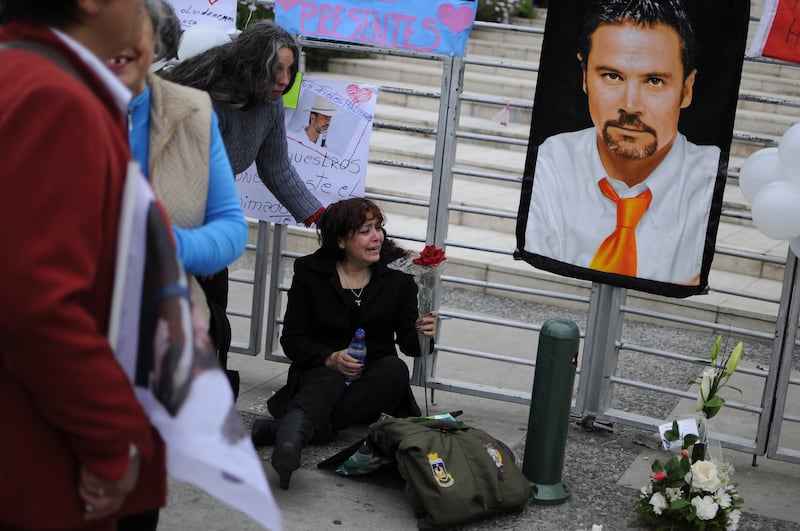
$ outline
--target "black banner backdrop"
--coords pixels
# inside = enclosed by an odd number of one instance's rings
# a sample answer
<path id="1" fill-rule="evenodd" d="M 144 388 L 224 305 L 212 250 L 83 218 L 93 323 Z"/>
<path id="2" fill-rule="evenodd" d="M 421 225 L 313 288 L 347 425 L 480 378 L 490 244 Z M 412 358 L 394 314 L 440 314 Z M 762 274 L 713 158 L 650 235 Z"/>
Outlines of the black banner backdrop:
<path id="1" fill-rule="evenodd" d="M 682 4 L 693 24 L 696 41 L 696 73 L 690 105 L 680 111 L 678 130 L 687 140 L 680 145 L 681 155 L 677 155 L 678 139 L 671 149 L 670 169 L 679 169 L 679 175 L 666 178 L 660 164 L 642 184 L 659 191 L 653 182 L 657 173 L 662 170 L 661 188 L 672 194 L 674 205 L 660 204 L 661 212 L 675 208 L 661 217 L 661 225 L 651 223 L 660 241 L 658 252 L 639 253 L 637 274 L 625 274 L 606 272 L 590 267 L 587 257 L 593 255 L 599 245 L 615 228 L 616 209 L 609 204 L 593 209 L 580 204 L 580 196 L 597 196 L 598 203 L 604 200 L 597 186 L 597 170 L 604 171 L 596 147 L 591 147 L 588 132 L 561 137 L 561 133 L 593 129 L 586 94 L 583 90 L 583 72 L 577 57 L 579 35 L 592 0 L 562 0 L 552 3 L 548 11 L 534 103 L 528 152 L 525 167 L 516 229 L 517 245 L 515 256 L 538 268 L 562 275 L 673 297 L 685 297 L 706 292 L 721 210 L 749 20 L 750 0 L 597 0 L 602 4 Z M 552 137 L 562 139 L 557 150 L 541 166 L 541 184 L 537 186 L 536 172 L 541 144 Z M 571 160 L 553 183 L 545 184 L 544 168 L 558 167 L 566 158 Z M 556 249 L 581 247 L 578 242 L 593 238 L 598 242 L 577 252 L 560 254 Z M 713 159 L 709 174 L 697 175 L 701 157 L 707 167 L 710 155 Z M 537 243 L 537 238 L 547 241 L 564 240 L 553 247 Z M 697 257 L 691 266 L 680 264 L 685 255 Z M 651 210 L 659 212 L 657 192 L 653 192 Z M 591 213 L 605 212 L 604 219 L 591 219 Z M 692 270 L 692 275 L 681 277 L 677 269 Z M 610 224 L 603 234 L 586 235 Z M 585 148 L 579 156 L 572 154 L 581 144 Z M 694 159 L 685 157 L 686 150 L 696 152 Z M 654 247 L 636 244 L 640 251 Z M 685 185 L 687 189 L 675 191 L 676 187 Z M 694 218 L 694 224 L 684 220 Z"/>

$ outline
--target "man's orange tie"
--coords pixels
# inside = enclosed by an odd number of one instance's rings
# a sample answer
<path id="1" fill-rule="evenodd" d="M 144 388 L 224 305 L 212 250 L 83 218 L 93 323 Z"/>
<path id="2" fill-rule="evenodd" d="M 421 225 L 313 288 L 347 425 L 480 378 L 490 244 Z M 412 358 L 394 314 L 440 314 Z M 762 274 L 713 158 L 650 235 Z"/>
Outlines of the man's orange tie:
<path id="1" fill-rule="evenodd" d="M 649 189 L 632 198 L 620 198 L 607 179 L 603 178 L 598 184 L 602 193 L 617 204 L 616 229 L 600 245 L 589 266 L 593 269 L 632 276 L 636 276 L 637 270 L 637 252 L 635 236 L 635 227 L 649 206 L 653 196 Z"/>

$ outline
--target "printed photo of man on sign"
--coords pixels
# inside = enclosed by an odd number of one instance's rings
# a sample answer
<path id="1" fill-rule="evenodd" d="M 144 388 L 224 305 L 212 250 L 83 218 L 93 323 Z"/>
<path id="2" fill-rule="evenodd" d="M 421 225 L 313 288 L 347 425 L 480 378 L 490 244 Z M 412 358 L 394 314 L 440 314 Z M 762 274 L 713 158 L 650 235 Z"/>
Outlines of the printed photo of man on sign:
<path id="1" fill-rule="evenodd" d="M 724 14 L 713 0 L 575 0 L 557 3 L 549 8 L 536 93 L 517 229 L 517 256 L 540 268 L 565 275 L 681 298 L 705 291 L 716 238 L 746 38 L 749 2 L 739 0 L 726 5 Z"/>

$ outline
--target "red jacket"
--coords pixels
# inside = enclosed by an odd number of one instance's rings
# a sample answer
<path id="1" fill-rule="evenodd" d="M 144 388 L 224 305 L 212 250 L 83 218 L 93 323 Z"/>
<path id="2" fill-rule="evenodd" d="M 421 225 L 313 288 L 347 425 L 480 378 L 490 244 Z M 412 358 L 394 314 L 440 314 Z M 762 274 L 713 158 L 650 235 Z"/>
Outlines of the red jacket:
<path id="1" fill-rule="evenodd" d="M 142 453 L 142 469 L 136 490 L 127 498 L 120 515 L 164 506 L 166 487 L 163 444 L 152 429 L 106 339 L 115 261 L 118 217 L 127 164 L 130 158 L 124 119 L 107 90 L 95 74 L 47 28 L 12 22 L 0 27 L 0 41 L 35 39 L 55 47 L 87 79 L 84 83 L 40 55 L 20 50 L 0 51 L 0 290 L 0 510 L 0 527 L 72 529 L 83 525 L 83 504 L 77 493 L 80 465 L 108 481 L 120 478 L 127 469 L 129 444 L 134 443 Z"/>

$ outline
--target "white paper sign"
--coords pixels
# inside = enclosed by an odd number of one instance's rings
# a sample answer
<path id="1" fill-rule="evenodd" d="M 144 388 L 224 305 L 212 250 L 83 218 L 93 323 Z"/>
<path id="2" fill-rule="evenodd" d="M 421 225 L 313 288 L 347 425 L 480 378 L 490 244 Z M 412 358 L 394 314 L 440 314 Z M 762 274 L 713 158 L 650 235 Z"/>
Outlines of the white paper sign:
<path id="1" fill-rule="evenodd" d="M 236 27 L 237 0 L 167 0 L 173 8 L 181 23 L 181 28 L 185 30 L 198 24 L 208 24 L 228 32 L 234 31 Z"/>
<path id="2" fill-rule="evenodd" d="M 290 160 L 305 185 L 324 206 L 351 197 L 360 197 L 364 195 L 370 138 L 378 92 L 376 87 L 352 82 L 316 78 L 303 76 L 297 109 L 286 109 L 285 123 Z M 242 208 L 246 216 L 278 224 L 301 224 L 279 202 L 260 180 L 254 165 L 235 177 Z M 325 131 L 318 136 L 310 132 L 311 113 L 314 109 L 330 115 L 330 121 Z M 313 141 L 309 135 L 317 137 Z"/>
<path id="3" fill-rule="evenodd" d="M 167 471 L 176 478 L 193 484 L 249 516 L 269 530 L 281 530 L 280 513 L 269 488 L 261 462 L 241 421 L 227 377 L 217 363 L 216 355 L 207 332 L 207 317 L 190 303 L 189 282 L 175 250 L 170 229 L 165 217 L 157 207 L 153 190 L 138 170 L 138 165 L 131 163 L 123 197 L 119 226 L 118 255 L 108 339 L 121 365 L 132 382 L 137 397 L 167 446 Z"/>
<path id="4" fill-rule="evenodd" d="M 668 441 L 665 437 L 665 433 L 671 429 L 673 424 L 671 422 L 665 424 L 659 425 L 659 433 L 665 450 L 682 447 L 683 439 L 686 435 L 692 434 L 698 436 L 698 427 L 695 419 L 691 418 L 677 420 L 678 428 L 681 438 L 675 441 Z"/>

